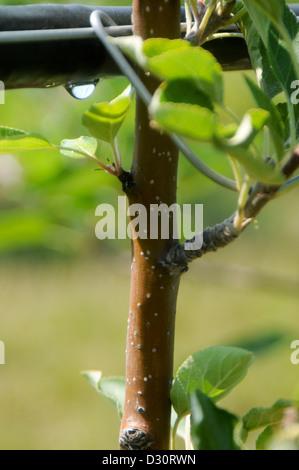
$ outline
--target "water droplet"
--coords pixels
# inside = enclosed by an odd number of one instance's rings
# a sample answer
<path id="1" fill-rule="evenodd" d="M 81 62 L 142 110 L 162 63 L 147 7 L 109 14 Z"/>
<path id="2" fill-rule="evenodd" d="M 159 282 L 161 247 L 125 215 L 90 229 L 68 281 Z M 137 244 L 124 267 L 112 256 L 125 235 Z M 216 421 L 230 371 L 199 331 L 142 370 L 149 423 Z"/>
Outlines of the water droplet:
<path id="1" fill-rule="evenodd" d="M 88 98 L 92 95 L 95 90 L 98 80 L 96 80 L 89 83 L 84 83 L 66 84 L 65 88 L 69 94 L 73 97 L 78 100 L 84 100 Z"/>

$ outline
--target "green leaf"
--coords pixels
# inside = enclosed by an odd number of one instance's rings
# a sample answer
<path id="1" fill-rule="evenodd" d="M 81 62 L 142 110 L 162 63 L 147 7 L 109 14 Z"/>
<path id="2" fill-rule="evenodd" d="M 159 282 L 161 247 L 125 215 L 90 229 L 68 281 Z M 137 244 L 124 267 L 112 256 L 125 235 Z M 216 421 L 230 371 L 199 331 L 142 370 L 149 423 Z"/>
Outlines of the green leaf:
<path id="1" fill-rule="evenodd" d="M 187 41 L 180 39 L 176 39 L 172 40 L 165 38 L 153 38 L 152 39 L 148 39 L 143 42 L 142 51 L 148 61 L 152 59 L 170 51 L 176 52 L 180 49 L 184 50 L 189 48 L 192 46 Z"/>
<path id="2" fill-rule="evenodd" d="M 160 78 L 168 81 L 175 80 L 186 80 L 193 81 L 194 85 L 201 91 L 207 94 L 211 100 L 221 104 L 223 103 L 223 79 L 222 70 L 220 65 L 212 54 L 200 47 L 187 46 L 181 47 L 171 48 L 171 40 L 159 40 L 165 45 L 165 52 L 156 55 L 148 56 L 146 68 L 151 72 Z M 151 44 L 154 49 L 158 40 L 152 39 L 147 41 L 144 50 L 148 51 Z M 166 45 L 169 46 L 167 51 Z"/>
<path id="3" fill-rule="evenodd" d="M 274 426 L 267 426 L 259 435 L 256 441 L 256 450 L 267 450 L 275 435 Z"/>
<path id="4" fill-rule="evenodd" d="M 277 168 L 273 168 L 269 163 L 259 158 L 256 158 L 248 148 L 256 136 L 268 121 L 269 116 L 269 112 L 262 109 L 251 109 L 244 116 L 234 136 L 229 139 L 222 138 L 223 131 L 221 130 L 215 134 L 214 141 L 217 147 L 223 151 L 227 152 L 232 157 L 239 161 L 251 178 L 267 184 L 279 185 L 285 183 L 285 178 Z"/>
<path id="5" fill-rule="evenodd" d="M 199 106 L 182 103 L 162 103 L 154 109 L 150 108 L 152 116 L 161 128 L 169 132 L 181 135 L 181 136 L 195 140 L 210 142 L 212 139 L 217 126 L 217 122 L 215 114 L 208 109 Z"/>
<path id="6" fill-rule="evenodd" d="M 16 152 L 32 150 L 38 150 L 55 149 L 55 146 L 42 136 L 36 133 L 28 133 L 22 130 L 4 127 L 0 127 L 0 153 Z"/>
<path id="7" fill-rule="evenodd" d="M 130 86 L 119 96 L 110 102 L 106 102 L 95 104 L 89 110 L 84 113 L 82 121 L 84 126 L 88 129 L 92 136 L 100 140 L 113 144 L 115 138 L 128 112 L 131 102 L 132 87 Z"/>
<path id="8" fill-rule="evenodd" d="M 282 28 L 286 37 L 281 37 L 282 32 L 277 30 L 275 27 L 271 27 L 269 33 L 268 40 L 265 46 L 267 49 L 270 65 L 272 68 L 282 87 L 289 97 L 292 92 L 291 85 L 294 80 L 299 79 L 298 72 L 299 50 L 299 27 L 296 16 L 290 11 L 289 7 L 285 6 L 284 10 Z"/>
<path id="9" fill-rule="evenodd" d="M 147 60 L 145 55 L 143 52 L 143 46 L 144 42 L 140 36 L 133 35 L 128 37 L 120 37 L 114 38 L 110 36 L 108 40 L 121 49 L 124 54 L 125 54 L 135 62 L 142 68 L 146 66 Z"/>
<path id="10" fill-rule="evenodd" d="M 211 100 L 221 104 L 223 103 L 223 79 L 222 70 L 220 65 L 212 54 L 200 47 L 193 47 L 188 41 L 180 40 L 173 40 L 162 38 L 153 38 L 142 42 L 139 36 L 134 38 L 120 38 L 112 41 L 120 46 L 122 50 L 141 66 L 149 71 L 161 79 L 169 81 L 176 80 L 188 80 L 193 82 L 197 89 L 207 94 Z"/>
<path id="11" fill-rule="evenodd" d="M 122 417 L 124 408 L 125 396 L 125 377 L 112 377 L 102 378 L 102 373 L 99 371 L 87 371 L 82 373 L 96 390 L 103 395 L 115 406 L 118 411 L 120 417 Z"/>
<path id="12" fill-rule="evenodd" d="M 282 19 L 283 8 L 283 4 L 281 0 L 243 0 L 255 25 L 263 39 L 266 44 L 268 40 L 268 34 L 271 22 L 280 22 Z"/>
<path id="13" fill-rule="evenodd" d="M 253 82 L 250 78 L 245 76 L 246 82 L 256 102 L 259 107 L 269 112 L 269 118 L 267 124 L 270 130 L 277 154 L 280 159 L 283 155 L 283 136 L 285 132 L 285 127 L 280 114 L 275 106 L 267 94 Z"/>
<path id="14" fill-rule="evenodd" d="M 250 109 L 244 116 L 234 136 L 224 142 L 223 143 L 227 148 L 235 148 L 237 147 L 248 148 L 251 144 L 258 133 L 262 130 L 264 126 L 267 122 L 269 118 L 269 112 L 262 109 Z M 217 142 L 217 136 L 216 139 Z"/>
<path id="15" fill-rule="evenodd" d="M 77 159 L 86 158 L 87 156 L 86 154 L 94 156 L 96 152 L 98 143 L 97 144 L 97 140 L 92 137 L 80 136 L 82 137 L 72 140 L 65 139 L 61 143 L 61 147 L 67 148 L 67 150 L 61 150 L 61 154 L 73 158 Z M 81 152 L 83 153 L 76 153 L 76 150 Z"/>
<path id="16" fill-rule="evenodd" d="M 197 104 L 192 104 L 179 101 L 184 99 L 181 92 L 177 92 L 179 84 L 183 83 L 180 81 L 176 81 L 171 84 L 162 84 L 155 93 L 149 109 L 151 117 L 155 120 L 159 127 L 171 133 L 178 134 L 187 138 L 203 141 L 212 141 L 215 132 L 217 128 L 217 118 L 213 111 L 208 108 L 212 106 L 208 97 L 202 92 L 196 91 L 192 88 L 186 99 L 187 101 L 195 99 L 196 102 L 206 106 L 206 108 Z M 166 101 L 170 99 L 173 101 Z"/>
<path id="17" fill-rule="evenodd" d="M 290 407 L 294 405 L 294 402 L 290 400 L 280 399 L 271 406 L 267 408 L 261 407 L 252 408 L 251 410 L 242 417 L 242 433 L 246 433 L 266 426 L 278 424 L 284 417 L 285 409 Z"/>
<path id="18" fill-rule="evenodd" d="M 109 38 L 109 40 L 118 46 L 121 50 L 138 64 L 141 68 L 146 68 L 148 64 L 148 60 L 155 57 L 160 55 L 170 50 L 174 50 L 187 48 L 191 47 L 189 42 L 179 39 L 172 40 L 163 38 L 154 38 L 143 41 L 140 36 L 132 36 L 130 37 Z"/>
<path id="19" fill-rule="evenodd" d="M 190 394 L 196 390 L 200 390 L 215 400 L 219 400 L 229 393 L 245 376 L 254 356 L 248 351 L 238 348 L 223 346 L 214 346 L 197 352 L 188 358 L 182 365 L 177 372 L 171 391 L 171 397 L 173 406 L 179 417 L 191 411 L 190 408 Z"/>
<path id="20" fill-rule="evenodd" d="M 251 18 L 245 17 L 241 22 L 241 26 L 245 31 L 246 40 L 254 68 L 258 73 L 266 91 L 269 96 L 274 96 L 282 90 L 286 93 L 287 97 L 290 98 L 291 92 L 291 85 L 294 80 L 298 79 L 299 67 L 298 63 L 299 59 L 299 26 L 295 15 L 283 1 L 279 0 L 280 7 L 276 18 L 268 12 L 268 16 L 259 14 L 260 9 L 256 5 L 256 3 L 262 4 L 262 2 L 251 2 L 250 0 L 245 1 L 248 8 Z"/>
<path id="21" fill-rule="evenodd" d="M 285 127 L 284 129 L 283 138 L 286 143 L 290 137 L 290 119 L 289 110 L 287 104 L 288 103 L 279 103 L 275 106 L 280 115 Z M 294 109 L 296 124 L 296 138 L 299 139 L 299 104 L 295 104 L 297 105 L 294 105 Z"/>
<path id="22" fill-rule="evenodd" d="M 210 109 L 212 112 L 214 109 L 213 102 L 207 94 L 197 88 L 191 80 L 178 79 L 168 82 L 170 83 L 165 82 L 160 86 L 158 96 L 159 102 L 164 103 L 164 102 L 181 103 L 196 105 Z"/>
<path id="23" fill-rule="evenodd" d="M 277 186 L 284 184 L 286 180 L 285 176 L 280 172 L 278 168 L 272 167 L 272 163 L 263 160 L 254 158 L 251 152 L 250 152 L 241 148 L 239 149 L 233 149 L 229 150 L 229 154 L 238 161 L 244 168 L 247 173 L 251 179 L 267 184 Z"/>
<path id="24" fill-rule="evenodd" d="M 240 450 L 234 439 L 234 432 L 238 419 L 236 416 L 223 409 L 217 407 L 211 399 L 199 390 L 198 390 L 191 394 L 191 434 L 193 443 L 196 450 Z"/>

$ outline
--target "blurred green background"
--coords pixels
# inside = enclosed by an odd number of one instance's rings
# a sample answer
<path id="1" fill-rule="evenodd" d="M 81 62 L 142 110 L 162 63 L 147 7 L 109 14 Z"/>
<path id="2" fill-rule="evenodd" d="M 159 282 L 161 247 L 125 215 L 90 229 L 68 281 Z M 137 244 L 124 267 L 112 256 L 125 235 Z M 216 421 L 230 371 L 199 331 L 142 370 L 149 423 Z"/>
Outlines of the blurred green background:
<path id="1" fill-rule="evenodd" d="M 121 189 L 119 183 L 103 172 L 94 172 L 91 162 L 69 160 L 55 152 L 28 153 L 0 156 L 0 337 L 6 348 L 6 365 L 0 366 L 0 449 L 117 449 L 119 420 L 116 413 L 106 401 L 94 391 L 80 374 L 83 369 L 100 369 L 106 375 L 124 375 L 126 326 L 129 297 L 130 241 L 99 242 L 95 237 L 95 207 L 104 201 L 116 205 Z M 222 404 L 237 414 L 245 413 L 250 407 L 271 405 L 276 399 L 298 397 L 299 367 L 290 363 L 290 342 L 299 338 L 298 312 L 299 254 L 298 188 L 267 207 L 252 227 L 234 244 L 193 264 L 182 280 L 178 305 L 175 368 L 191 353 L 214 344 L 245 345 L 252 349 L 269 342 L 273 346 L 259 354 L 246 379 Z M 0 124 L 41 133 L 57 144 L 64 138 L 75 138 L 86 133 L 81 124 L 81 115 L 94 102 L 113 98 L 126 84 L 125 78 L 101 82 L 92 97 L 82 102 L 76 101 L 63 89 L 7 91 L 5 104 L 0 107 Z M 204 203 L 204 225 L 215 224 L 232 213 L 236 206 L 236 196 L 208 181 L 198 173 L 181 157 L 180 163 L 178 195 L 179 203 Z M 243 73 L 225 73 L 227 102 L 239 116 L 253 103 L 244 83 Z M 134 139 L 134 112 L 133 108 L 120 133 L 120 146 L 125 168 L 129 169 Z M 225 160 L 208 149 L 197 148 L 203 159 L 216 169 L 230 176 L 230 168 Z M 102 2 L 97 5 L 129 5 L 128 1 Z M 109 153 L 104 145 L 101 150 L 104 159 Z M 29 3 L 9 0 L 6 4 Z"/>

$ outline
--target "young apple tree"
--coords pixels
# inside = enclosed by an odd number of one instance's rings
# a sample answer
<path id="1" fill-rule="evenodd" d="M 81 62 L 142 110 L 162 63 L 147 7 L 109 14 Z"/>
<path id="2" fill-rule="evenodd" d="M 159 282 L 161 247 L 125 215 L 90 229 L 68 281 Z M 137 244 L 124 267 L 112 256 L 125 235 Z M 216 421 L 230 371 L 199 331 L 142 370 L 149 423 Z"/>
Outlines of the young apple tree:
<path id="1" fill-rule="evenodd" d="M 57 147 L 41 136 L 14 129 L 0 128 L 0 152 L 30 149 L 58 149 L 72 158 L 88 158 L 119 179 L 132 211 L 131 218 L 133 236 L 130 302 L 127 336 L 125 378 L 102 378 L 100 373 L 87 372 L 86 376 L 97 389 L 115 403 L 122 418 L 119 443 L 120 449 L 137 450 L 166 450 L 174 444 L 176 434 L 181 434 L 183 420 L 187 427 L 186 448 L 218 450 L 243 448 L 249 431 L 259 428 L 264 429 L 257 442 L 257 448 L 267 448 L 278 432 L 288 409 L 296 409 L 296 404 L 288 400 L 280 400 L 268 408 L 257 408 L 250 411 L 241 419 L 218 406 L 217 402 L 243 379 L 252 361 L 252 353 L 243 349 L 219 346 L 201 350 L 188 358 L 173 377 L 174 338 L 177 296 L 181 279 L 191 262 L 236 240 L 258 215 L 265 205 L 298 184 L 299 150 L 298 100 L 299 66 L 299 28 L 297 19 L 283 0 L 186 0 L 186 34 L 181 39 L 180 0 L 133 0 L 133 37 L 110 38 L 102 24 L 103 17 L 98 11 L 92 14 L 91 23 L 103 43 L 131 84 L 122 94 L 110 103 L 97 103 L 83 115 L 83 123 L 91 135 L 74 141 L 66 140 Z M 169 211 L 169 237 L 149 237 L 151 229 L 149 217 L 141 234 L 134 217 L 142 205 L 150 215 L 152 206 L 163 204 L 169 208 L 176 204 L 179 149 L 198 170 L 217 183 L 236 192 L 236 211 L 226 219 L 181 243 L 175 235 L 174 213 Z M 203 47 L 208 41 L 227 36 L 245 38 L 256 80 L 245 79 L 256 105 L 239 120 L 224 100 L 223 72 L 215 57 Z M 131 169 L 124 169 L 118 147 L 117 133 L 134 98 L 134 89 L 136 93 L 135 143 Z M 205 165 L 189 146 L 188 141 L 201 142 L 203 154 L 206 143 L 211 144 L 231 162 L 233 179 L 220 175 Z M 114 163 L 103 163 L 96 154 L 98 139 L 111 143 Z M 223 32 L 223 27 L 236 24 L 234 32 Z M 224 114 L 229 117 L 230 123 L 225 125 L 221 119 Z M 280 93 L 280 102 L 272 100 Z"/>

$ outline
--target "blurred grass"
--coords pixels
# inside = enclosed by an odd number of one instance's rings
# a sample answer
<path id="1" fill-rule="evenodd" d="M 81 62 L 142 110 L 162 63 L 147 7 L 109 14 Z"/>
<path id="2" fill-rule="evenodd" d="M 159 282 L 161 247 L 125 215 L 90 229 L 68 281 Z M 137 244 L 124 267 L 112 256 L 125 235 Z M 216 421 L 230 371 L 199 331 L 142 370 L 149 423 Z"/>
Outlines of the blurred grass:
<path id="1" fill-rule="evenodd" d="M 6 366 L 0 366 L 0 449 L 111 449 L 117 447 L 119 421 L 116 411 L 91 388 L 79 371 L 89 369 L 101 369 L 104 375 L 123 375 L 125 362 L 125 340 L 129 290 L 129 241 L 101 243 L 94 238 L 95 207 L 102 202 L 116 203 L 120 190 L 119 184 L 106 174 L 92 171 L 93 166 L 87 162 L 73 162 L 55 152 L 38 153 L 13 157 L 21 170 L 21 177 L 8 186 L 0 185 L 0 255 L 0 339 L 6 344 Z M 241 415 L 253 406 L 269 406 L 279 397 L 292 398 L 299 390 L 299 367 L 290 363 L 290 342 L 299 337 L 298 316 L 299 255 L 298 248 L 299 221 L 296 210 L 299 193 L 297 189 L 266 207 L 256 225 L 243 234 L 242 238 L 226 249 L 193 264 L 182 280 L 177 312 L 175 370 L 192 352 L 214 344 L 238 344 L 265 336 L 282 334 L 283 338 L 269 351 L 259 356 L 243 383 L 220 404 Z M 56 143 L 65 138 L 75 138 L 86 132 L 81 125 L 81 115 L 93 102 L 113 98 L 125 85 L 124 78 L 100 83 L 93 97 L 83 102 L 74 101 L 63 89 L 10 91 L 6 93 L 6 105 L 1 107 L 0 124 L 40 132 Z M 204 203 L 205 225 L 215 224 L 235 210 L 236 196 L 210 183 L 181 158 L 180 162 L 178 195 L 180 203 Z M 227 73 L 225 77 L 227 101 L 240 116 L 253 104 L 240 73 Z M 129 168 L 132 155 L 134 114 L 133 109 L 121 132 L 120 143 L 125 167 Z M 203 159 L 219 171 L 231 173 L 227 162 L 206 148 L 197 147 Z M 107 147 L 100 149 L 104 158 L 107 154 Z M 114 1 L 115 6 L 131 2 Z M 23 3 L 10 0 L 9 4 Z"/>
<path id="2" fill-rule="evenodd" d="M 116 410 L 94 391 L 80 374 L 81 370 L 100 369 L 105 376 L 124 375 L 126 318 L 127 320 L 130 263 L 128 254 L 119 252 L 118 256 L 104 256 L 100 259 L 58 264 L 14 264 L 3 266 L 0 273 L 1 305 L 1 338 L 6 344 L 6 365 L 0 367 L 0 449 L 117 449 L 118 421 Z M 278 333 L 285 336 L 275 347 L 257 358 L 244 382 L 220 404 L 239 414 L 246 412 L 250 407 L 271 405 L 278 397 L 294 398 L 299 382 L 299 368 L 290 363 L 290 342 L 299 337 L 298 324 L 298 288 L 285 288 L 284 284 L 274 283 L 272 278 L 281 274 L 271 269 L 272 247 L 261 266 L 250 241 L 243 239 L 233 254 L 222 252 L 194 265 L 183 278 L 178 302 L 175 365 L 175 370 L 189 354 L 213 344 L 235 344 L 265 334 Z M 248 265 L 264 274 L 266 281 L 260 286 L 246 281 Z M 244 251 L 251 255 L 251 262 L 242 261 L 235 267 L 237 281 L 225 274 L 232 260 L 237 264 Z M 263 248 L 257 240 L 257 254 Z M 285 268 L 289 264 L 285 258 Z"/>

